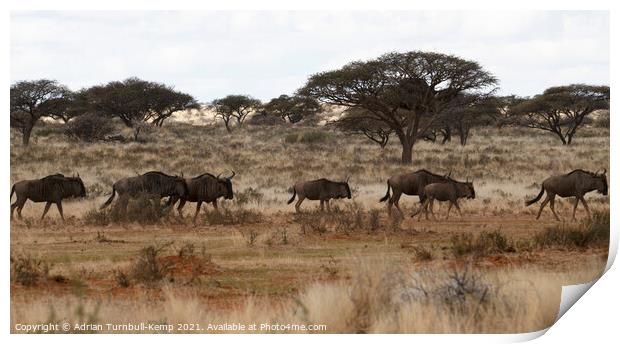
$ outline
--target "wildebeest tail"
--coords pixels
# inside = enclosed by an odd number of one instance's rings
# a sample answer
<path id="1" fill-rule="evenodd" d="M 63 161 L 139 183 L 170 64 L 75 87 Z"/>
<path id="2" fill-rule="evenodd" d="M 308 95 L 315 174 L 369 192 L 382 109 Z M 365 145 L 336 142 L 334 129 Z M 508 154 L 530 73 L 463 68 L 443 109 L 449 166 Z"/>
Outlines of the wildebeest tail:
<path id="1" fill-rule="evenodd" d="M 106 207 L 110 205 L 114 198 L 116 193 L 114 186 L 112 192 L 112 193 L 108 200 L 100 207 L 100 209 L 104 209 Z"/>
<path id="2" fill-rule="evenodd" d="M 12 198 L 12 197 L 15 191 L 15 185 L 14 183 L 11 189 L 10 198 L 11 200 Z"/>
<path id="3" fill-rule="evenodd" d="M 296 190 L 294 186 L 293 189 L 293 195 L 287 202 L 287 204 L 291 204 L 294 200 L 296 196 Z"/>
<path id="4" fill-rule="evenodd" d="M 379 202 L 383 202 L 387 200 L 390 196 L 390 186 L 391 188 L 390 183 L 388 179 L 387 184 L 387 190 L 386 195 L 379 200 Z"/>
<path id="5" fill-rule="evenodd" d="M 543 189 L 545 188 L 541 187 L 541 190 L 537 197 L 531 200 L 525 202 L 525 205 L 528 206 L 539 201 L 543 195 L 545 190 Z"/>

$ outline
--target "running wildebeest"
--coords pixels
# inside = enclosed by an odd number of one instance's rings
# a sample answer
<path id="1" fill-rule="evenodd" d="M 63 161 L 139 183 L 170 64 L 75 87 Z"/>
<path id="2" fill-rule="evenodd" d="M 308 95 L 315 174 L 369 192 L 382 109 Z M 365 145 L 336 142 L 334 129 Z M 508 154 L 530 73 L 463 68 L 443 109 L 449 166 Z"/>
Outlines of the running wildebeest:
<path id="1" fill-rule="evenodd" d="M 461 198 L 475 199 L 475 190 L 473 185 L 473 181 L 459 182 L 451 179 L 450 181 L 441 183 L 434 183 L 426 185 L 423 191 L 425 198 L 422 208 L 419 212 L 422 217 L 422 211 L 424 209 L 425 217 L 428 221 L 428 213 L 429 209 L 434 218 L 435 216 L 433 209 L 434 201 L 448 201 L 450 202 L 446 217 L 448 219 L 450 211 L 453 205 L 454 205 L 462 218 L 462 214 L 457 200 Z M 417 214 L 413 214 L 412 217 L 416 215 Z"/>
<path id="2" fill-rule="evenodd" d="M 18 219 L 22 218 L 21 212 L 25 202 L 29 199 L 34 202 L 46 202 L 45 208 L 41 217 L 42 220 L 49 210 L 50 206 L 55 203 L 64 222 L 64 216 L 62 206 L 62 200 L 66 198 L 77 197 L 86 197 L 86 189 L 78 173 L 77 177 L 66 177 L 61 174 L 53 174 L 40 179 L 30 180 L 26 180 L 15 183 L 12 187 L 11 192 L 11 198 L 15 192 L 17 197 L 15 204 L 14 202 L 11 206 L 11 220 L 13 217 L 13 212 L 17 207 Z"/>
<path id="3" fill-rule="evenodd" d="M 324 178 L 316 180 L 296 183 L 293 188 L 293 195 L 290 200 L 286 203 L 290 205 L 299 194 L 297 203 L 295 205 L 296 212 L 299 212 L 299 208 L 301 204 L 306 198 L 310 200 L 320 200 L 320 207 L 322 212 L 324 209 L 324 203 L 327 203 L 328 211 L 331 211 L 329 200 L 334 199 L 346 198 L 351 199 L 351 193 L 348 181 L 342 182 L 335 182 Z"/>
<path id="4" fill-rule="evenodd" d="M 168 203 L 173 205 L 179 198 L 187 196 L 188 190 L 184 177 L 175 176 L 171 176 L 158 171 L 151 171 L 137 176 L 124 178 L 119 180 L 113 184 L 112 193 L 108 200 L 101 206 L 101 210 L 111 204 L 117 192 L 123 208 L 127 206 L 128 197 L 136 198 L 141 193 L 160 196 L 160 198 L 171 197 Z"/>
<path id="5" fill-rule="evenodd" d="M 584 198 L 585 194 L 595 190 L 604 195 L 608 195 L 608 186 L 605 168 L 602 173 L 585 171 L 586 170 L 577 169 L 569 173 L 562 175 L 549 177 L 543 181 L 541 190 L 537 197 L 524 203 L 528 206 L 539 201 L 546 190 L 547 196 L 542 203 L 536 218 L 539 219 L 543 209 L 549 203 L 552 212 L 556 220 L 560 220 L 554 209 L 554 201 L 556 194 L 562 198 L 569 197 L 576 197 L 576 201 L 573 210 L 572 220 L 574 220 L 577 207 L 581 200 L 589 216 L 591 216 L 589 208 Z"/>
<path id="6" fill-rule="evenodd" d="M 220 178 L 220 173 L 217 177 L 209 173 L 205 173 L 197 177 L 185 179 L 188 189 L 188 193 L 185 197 L 181 197 L 179 205 L 177 209 L 178 213 L 182 216 L 182 210 L 186 202 L 197 202 L 196 210 L 193 219 L 194 223 L 198 215 L 202 202 L 212 203 L 214 208 L 218 211 L 217 200 L 218 198 L 223 197 L 226 199 L 233 199 L 233 189 L 231 179 L 235 176 L 235 172 L 233 171 L 231 177 L 224 177 Z"/>
<path id="7" fill-rule="evenodd" d="M 399 201 L 402 194 L 409 195 L 419 195 L 420 204 L 424 202 L 425 198 L 423 191 L 425 186 L 429 184 L 436 183 L 446 182 L 450 180 L 450 173 L 444 176 L 435 174 L 423 169 L 414 172 L 392 176 L 387 181 L 387 194 L 378 202 L 383 202 L 388 200 L 388 214 L 391 215 L 392 205 L 394 205 L 402 217 L 403 213 L 399 206 Z M 390 195 L 390 187 L 392 190 L 394 194 Z M 418 211 L 421 211 L 421 207 Z"/>

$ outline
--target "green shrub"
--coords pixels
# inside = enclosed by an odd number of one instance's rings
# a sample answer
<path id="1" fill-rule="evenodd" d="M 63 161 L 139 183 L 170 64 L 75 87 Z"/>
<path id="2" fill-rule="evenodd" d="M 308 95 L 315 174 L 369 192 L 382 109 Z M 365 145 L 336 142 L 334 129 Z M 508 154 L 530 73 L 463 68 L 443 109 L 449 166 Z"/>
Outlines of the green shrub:
<path id="1" fill-rule="evenodd" d="M 319 144 L 329 142 L 333 140 L 333 135 L 327 131 L 313 130 L 299 133 L 291 133 L 286 135 L 284 139 L 285 143 L 290 144 L 298 143 L 309 144 Z"/>

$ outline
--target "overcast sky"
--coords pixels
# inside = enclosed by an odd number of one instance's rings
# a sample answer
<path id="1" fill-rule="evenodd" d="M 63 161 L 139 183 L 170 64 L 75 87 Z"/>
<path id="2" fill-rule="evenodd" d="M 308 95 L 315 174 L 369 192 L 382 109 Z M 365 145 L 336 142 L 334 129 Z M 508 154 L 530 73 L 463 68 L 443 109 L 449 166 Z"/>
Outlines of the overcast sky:
<path id="1" fill-rule="evenodd" d="M 500 79 L 500 94 L 534 95 L 553 85 L 576 83 L 609 84 L 609 12 L 477 12 L 387 11 L 359 12 L 200 12 L 86 12 L 73 11 L 69 12 L 13 12 L 11 16 L 11 80 L 53 78 L 75 89 L 133 76 L 172 85 L 178 90 L 192 94 L 202 103 L 230 94 L 247 94 L 266 100 L 284 93 L 291 93 L 303 85 L 310 74 L 337 68 L 350 61 L 373 58 L 390 51 L 426 50 L 459 55 L 463 58 L 476 60 Z"/>

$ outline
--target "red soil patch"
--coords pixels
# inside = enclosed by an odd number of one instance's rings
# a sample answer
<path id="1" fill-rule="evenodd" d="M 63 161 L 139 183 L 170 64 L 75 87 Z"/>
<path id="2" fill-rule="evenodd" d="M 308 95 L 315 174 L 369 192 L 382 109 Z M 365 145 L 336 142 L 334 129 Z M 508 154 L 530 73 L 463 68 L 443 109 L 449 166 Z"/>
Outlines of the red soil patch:
<path id="1" fill-rule="evenodd" d="M 222 271 L 221 268 L 212 262 L 195 256 L 167 256 L 159 258 L 159 263 L 170 266 L 170 274 L 173 276 L 185 276 L 208 275 L 216 274 Z"/>

